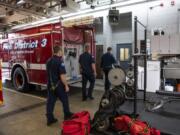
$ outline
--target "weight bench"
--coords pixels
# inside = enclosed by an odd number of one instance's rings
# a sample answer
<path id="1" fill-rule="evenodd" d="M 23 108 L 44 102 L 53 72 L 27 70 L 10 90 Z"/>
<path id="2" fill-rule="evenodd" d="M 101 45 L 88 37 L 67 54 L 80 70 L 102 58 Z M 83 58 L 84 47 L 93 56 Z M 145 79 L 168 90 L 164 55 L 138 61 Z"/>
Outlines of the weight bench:
<path id="1" fill-rule="evenodd" d="M 157 102 L 150 106 L 148 108 L 149 111 L 155 111 L 161 108 L 166 104 L 174 101 L 180 101 L 180 92 L 172 92 L 160 90 L 155 92 L 157 93 L 155 94 L 165 96 L 158 102 Z"/>

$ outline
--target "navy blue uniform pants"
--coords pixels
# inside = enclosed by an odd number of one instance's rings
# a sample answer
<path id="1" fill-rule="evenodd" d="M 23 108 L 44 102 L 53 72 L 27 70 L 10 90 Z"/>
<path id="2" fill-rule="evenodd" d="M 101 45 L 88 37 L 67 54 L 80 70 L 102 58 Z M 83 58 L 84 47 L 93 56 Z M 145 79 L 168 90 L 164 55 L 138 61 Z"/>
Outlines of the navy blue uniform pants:
<path id="1" fill-rule="evenodd" d="M 104 87 L 105 85 L 105 91 L 108 91 L 109 90 L 111 85 L 109 81 L 108 76 L 110 69 L 104 69 L 103 72 L 104 70 L 105 78 L 105 82 Z"/>
<path id="2" fill-rule="evenodd" d="M 55 104 L 57 100 L 58 97 L 59 99 L 62 103 L 63 107 L 64 116 L 68 115 L 70 112 L 69 106 L 68 93 L 66 92 L 65 91 L 63 88 L 59 87 L 54 91 L 56 92 L 54 92 L 50 90 L 48 90 L 47 106 L 46 111 L 47 109 L 47 115 L 46 113 L 47 117 L 47 121 L 48 120 L 50 121 L 54 119 L 54 117 L 53 113 Z"/>
<path id="3" fill-rule="evenodd" d="M 82 95 L 83 99 L 86 99 L 88 97 L 92 97 L 92 95 L 95 83 L 95 78 L 93 74 L 90 75 L 82 74 Z M 88 93 L 86 89 L 86 88 L 88 80 L 90 83 L 90 87 L 89 85 Z"/>

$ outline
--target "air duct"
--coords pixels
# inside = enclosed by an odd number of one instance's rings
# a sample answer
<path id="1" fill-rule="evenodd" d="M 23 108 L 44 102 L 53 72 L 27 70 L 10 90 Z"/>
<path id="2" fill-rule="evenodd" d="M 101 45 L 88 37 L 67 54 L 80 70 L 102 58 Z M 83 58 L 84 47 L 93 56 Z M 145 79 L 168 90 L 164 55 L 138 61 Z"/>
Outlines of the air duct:
<path id="1" fill-rule="evenodd" d="M 66 3 L 63 3 L 67 6 L 62 6 L 62 10 L 69 11 L 78 11 L 80 9 L 80 5 L 74 1 L 72 0 L 66 0 Z"/>

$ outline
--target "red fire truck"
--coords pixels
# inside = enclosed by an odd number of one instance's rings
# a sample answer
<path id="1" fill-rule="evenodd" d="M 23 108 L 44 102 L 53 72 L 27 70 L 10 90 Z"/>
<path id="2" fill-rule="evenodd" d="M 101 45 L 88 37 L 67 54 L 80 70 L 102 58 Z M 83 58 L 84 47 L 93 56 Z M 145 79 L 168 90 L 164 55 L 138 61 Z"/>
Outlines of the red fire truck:
<path id="1" fill-rule="evenodd" d="M 48 59 L 52 56 L 52 47 L 56 45 L 62 46 L 64 50 L 64 55 L 65 53 L 64 59 L 66 67 L 67 72 L 68 80 L 74 80 L 80 77 L 79 67 L 78 62 L 79 55 L 83 52 L 83 45 L 88 43 L 91 47 L 91 54 L 95 54 L 94 30 L 93 25 L 83 25 L 67 27 L 63 27 L 60 23 L 56 23 L 52 24 L 48 24 L 21 30 L 16 31 L 9 34 L 7 39 L 0 40 L 0 53 L 2 61 L 3 73 L 5 73 L 6 79 L 12 80 L 14 86 L 16 90 L 21 91 L 25 91 L 30 84 L 42 85 L 46 85 L 47 81 L 46 68 L 46 63 Z"/>

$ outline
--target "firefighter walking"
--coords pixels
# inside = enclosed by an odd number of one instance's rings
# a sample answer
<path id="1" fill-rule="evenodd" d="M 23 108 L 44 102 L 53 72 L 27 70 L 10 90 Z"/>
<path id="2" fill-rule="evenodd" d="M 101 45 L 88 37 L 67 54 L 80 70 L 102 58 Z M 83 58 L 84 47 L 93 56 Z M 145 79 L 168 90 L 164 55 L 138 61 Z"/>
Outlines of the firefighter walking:
<path id="1" fill-rule="evenodd" d="M 107 52 L 104 54 L 103 55 L 101 58 L 101 68 L 102 68 L 105 75 L 105 82 L 104 87 L 105 85 L 105 91 L 108 91 L 109 90 L 111 85 L 108 78 L 109 71 L 112 69 L 112 65 L 116 63 L 116 61 L 113 55 L 112 54 L 112 49 L 113 48 L 109 47 L 107 48 Z"/>
<path id="2" fill-rule="evenodd" d="M 93 91 L 95 83 L 96 74 L 96 70 L 94 57 L 90 54 L 90 47 L 89 45 L 85 45 L 85 52 L 82 54 L 81 54 L 79 58 L 80 68 L 82 76 L 82 101 L 86 101 L 89 97 L 90 100 L 93 100 L 94 99 L 93 95 Z M 86 88 L 87 84 L 88 80 L 90 83 L 90 85 L 87 92 Z"/>
<path id="3" fill-rule="evenodd" d="M 63 52 L 61 47 L 59 46 L 55 46 L 53 49 L 53 55 L 47 62 L 46 69 L 47 67 L 48 81 L 48 91 L 47 108 L 47 124 L 48 126 L 56 122 L 57 122 L 57 120 L 54 116 L 53 114 L 54 108 L 57 98 L 62 102 L 64 115 L 64 119 L 67 119 L 71 117 L 72 115 L 72 113 L 70 112 L 68 96 L 69 89 L 68 84 L 66 80 L 66 73 L 65 66 L 63 60 Z"/>

